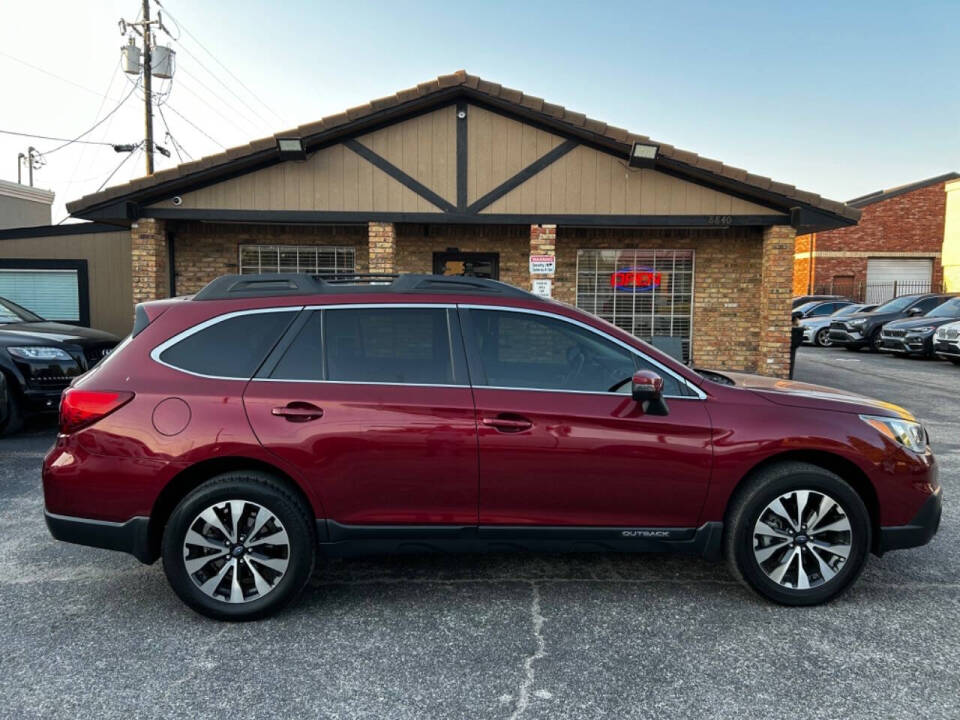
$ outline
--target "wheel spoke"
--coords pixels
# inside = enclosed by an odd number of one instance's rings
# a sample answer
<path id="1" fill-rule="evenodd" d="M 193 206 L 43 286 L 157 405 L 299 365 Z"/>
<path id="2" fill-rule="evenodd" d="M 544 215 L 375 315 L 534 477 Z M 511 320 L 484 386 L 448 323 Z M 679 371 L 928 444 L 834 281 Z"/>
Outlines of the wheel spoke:
<path id="1" fill-rule="evenodd" d="M 191 545 L 218 550 L 225 551 L 226 547 L 225 543 L 219 543 L 204 536 L 193 530 L 189 530 L 187 533 L 184 545 Z"/>
<path id="2" fill-rule="evenodd" d="M 244 601 L 243 591 L 239 582 L 239 562 L 234 558 L 229 563 L 232 567 L 233 570 L 232 575 L 230 597 L 230 603 L 240 603 Z"/>
<path id="3" fill-rule="evenodd" d="M 223 524 L 215 512 L 214 507 L 210 507 L 202 512 L 199 517 L 213 527 L 224 536 L 227 541 L 235 541 L 235 537 L 231 531 Z"/>
<path id="4" fill-rule="evenodd" d="M 195 558 L 184 560 L 187 570 L 191 575 L 205 567 L 212 561 L 223 558 L 226 553 L 225 549 L 220 551 L 220 552 Z"/>
<path id="5" fill-rule="evenodd" d="M 811 539 L 810 542 L 812 546 L 838 556 L 845 559 L 849 556 L 850 549 L 850 545 L 846 544 L 829 544 L 817 540 Z"/>
<path id="6" fill-rule="evenodd" d="M 804 523 L 804 513 L 809 499 L 810 491 L 804 490 L 800 490 L 795 493 L 797 505 L 797 522 L 794 529 L 800 529 Z"/>
<path id="7" fill-rule="evenodd" d="M 809 533 L 813 533 L 818 525 L 831 511 L 835 507 L 839 507 L 836 502 L 827 496 L 823 495 L 818 509 L 808 524 Z"/>
<path id="8" fill-rule="evenodd" d="M 251 543 L 246 543 L 249 548 L 257 547 L 263 545 L 287 545 L 289 542 L 286 532 L 283 530 L 279 530 L 268 535 L 262 537 Z"/>
<path id="9" fill-rule="evenodd" d="M 778 583 L 782 583 L 784 577 L 793 562 L 793 560 L 799 556 L 799 548 L 795 547 L 786 557 L 781 563 L 776 566 L 770 574 L 771 579 Z"/>
<path id="10" fill-rule="evenodd" d="M 797 548 L 797 580 L 796 589 L 809 589 L 810 587 L 809 577 L 804 568 L 803 561 L 805 554 L 801 548 Z"/>
<path id="11" fill-rule="evenodd" d="M 253 577 L 258 594 L 261 597 L 271 590 L 272 586 L 266 581 L 248 557 L 244 557 L 243 560 L 246 566 L 250 571 Z"/>
<path id="12" fill-rule="evenodd" d="M 254 519 L 253 527 L 248 537 L 249 540 L 255 539 L 256 535 L 273 516 L 268 510 L 258 506 Z"/>
<path id="13" fill-rule="evenodd" d="M 787 523 L 794 530 L 798 530 L 799 526 L 795 524 L 789 513 L 784 506 L 782 502 L 782 497 L 777 499 L 768 506 L 768 509 Z"/>
<path id="14" fill-rule="evenodd" d="M 239 541 L 240 531 L 240 525 L 244 508 L 246 503 L 244 501 L 232 500 L 228 503 L 230 510 L 232 527 L 233 531 L 233 535 L 231 539 L 235 542 Z"/>
<path id="15" fill-rule="evenodd" d="M 271 558 L 262 555 L 258 553 L 252 553 L 247 556 L 248 560 L 258 563 L 278 572 L 283 572 L 286 570 L 289 561 L 287 559 Z"/>
<path id="16" fill-rule="evenodd" d="M 754 552 L 755 556 L 760 563 L 764 562 L 777 553 L 787 547 L 787 540 L 778 538 L 773 544 L 759 549 L 755 549 Z"/>
<path id="17" fill-rule="evenodd" d="M 810 548 L 810 554 L 817 560 L 824 582 L 828 581 L 834 577 L 836 573 L 824 559 L 822 558 L 817 550 L 817 547 L 812 545 Z"/>
<path id="18" fill-rule="evenodd" d="M 231 567 L 231 563 L 227 561 L 217 574 L 200 585 L 200 588 L 203 592 L 212 597 L 215 591 L 225 576 L 227 572 Z"/>
<path id="19" fill-rule="evenodd" d="M 851 527 L 849 521 L 846 517 L 842 517 L 826 525 L 817 528 L 808 533 L 815 536 L 822 533 L 831 531 L 842 532 L 850 531 Z"/>
<path id="20" fill-rule="evenodd" d="M 789 541 L 793 537 L 789 534 L 775 528 L 761 520 L 756 523 L 754 533 L 757 535 L 761 535 Z"/>

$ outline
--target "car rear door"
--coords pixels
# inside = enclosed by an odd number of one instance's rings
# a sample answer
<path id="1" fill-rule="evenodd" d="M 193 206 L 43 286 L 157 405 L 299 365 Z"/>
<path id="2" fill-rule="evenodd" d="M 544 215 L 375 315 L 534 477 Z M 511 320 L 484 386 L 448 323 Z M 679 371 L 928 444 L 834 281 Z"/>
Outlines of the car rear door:
<path id="1" fill-rule="evenodd" d="M 702 394 L 686 386 L 666 370 L 613 338 L 574 320 L 535 311 L 477 306 L 460 306 L 477 409 L 480 470 L 479 523 L 485 525 L 695 527 L 707 491 L 712 463 L 711 427 Z M 664 378 L 669 415 L 649 415 L 631 397 L 629 379 L 636 369 L 652 369 Z"/>
<path id="2" fill-rule="evenodd" d="M 424 524 L 475 525 L 477 521 L 477 462 L 475 413 L 455 307 L 389 303 L 381 305 L 350 305 L 308 309 L 267 360 L 245 391 L 244 402 L 250 422 L 262 445 L 299 468 L 320 497 L 328 517 L 340 525 Z"/>

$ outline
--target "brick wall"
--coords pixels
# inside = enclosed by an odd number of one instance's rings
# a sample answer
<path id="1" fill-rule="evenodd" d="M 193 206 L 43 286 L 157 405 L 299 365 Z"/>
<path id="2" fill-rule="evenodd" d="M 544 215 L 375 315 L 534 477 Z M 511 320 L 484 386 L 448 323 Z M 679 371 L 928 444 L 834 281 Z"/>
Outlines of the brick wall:
<path id="1" fill-rule="evenodd" d="M 936 258 L 933 263 L 933 284 L 938 288 L 942 280 L 942 267 L 939 259 L 943 241 L 946 198 L 944 183 L 938 183 L 863 207 L 859 225 L 797 237 L 795 250 L 797 254 L 808 252 L 811 239 L 815 244 L 816 253 L 845 253 L 845 256 L 818 256 L 814 258 L 814 287 L 828 284 L 833 277 L 852 274 L 856 283 L 866 283 L 866 257 L 897 256 L 902 253 L 907 257 L 927 257 Z M 795 258 L 795 293 L 807 293 L 808 266 L 804 265 L 802 258 Z"/>
<path id="2" fill-rule="evenodd" d="M 389 274 L 396 271 L 396 231 L 394 223 L 370 222 L 368 226 L 369 258 L 369 272 Z"/>
<path id="3" fill-rule="evenodd" d="M 131 228 L 131 265 L 133 290 L 132 299 L 134 304 L 151 300 L 168 297 L 169 293 L 169 267 L 166 229 L 162 220 L 148 219 L 139 219 Z"/>
<path id="4" fill-rule="evenodd" d="M 243 244 L 312 245 L 356 247 L 356 269 L 360 272 L 367 272 L 368 263 L 367 230 L 366 226 L 263 226 L 228 224 L 191 223 L 179 226 L 174 230 L 175 242 L 176 287 L 178 294 L 189 294 L 197 291 L 218 275 L 238 272 L 239 245 Z"/>
<path id="5" fill-rule="evenodd" d="M 554 283 L 554 298 L 575 305 L 577 248 L 693 249 L 695 254 L 692 358 L 697 365 L 718 369 L 755 371 L 758 365 L 759 328 L 758 323 L 761 280 L 761 232 L 753 229 L 707 230 L 657 230 L 577 229 L 560 227 L 557 238 L 557 270 Z M 789 288 L 791 279 L 783 278 Z"/>
<path id="6" fill-rule="evenodd" d="M 795 230 L 788 226 L 775 226 L 764 229 L 762 242 L 761 283 L 759 295 L 759 314 L 757 321 L 759 328 L 757 367 L 757 373 L 778 377 L 787 377 L 789 373 L 789 355 L 791 340 L 791 302 L 793 279 L 793 254 L 795 242 Z"/>

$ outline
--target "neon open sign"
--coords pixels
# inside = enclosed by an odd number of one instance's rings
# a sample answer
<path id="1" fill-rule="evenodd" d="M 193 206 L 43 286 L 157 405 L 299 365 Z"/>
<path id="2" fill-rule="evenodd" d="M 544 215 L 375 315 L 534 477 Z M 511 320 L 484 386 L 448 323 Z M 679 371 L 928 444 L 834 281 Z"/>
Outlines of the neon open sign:
<path id="1" fill-rule="evenodd" d="M 652 292 L 660 288 L 662 283 L 662 274 L 649 267 L 632 267 L 616 271 L 610 277 L 610 285 L 616 291 L 633 293 Z"/>

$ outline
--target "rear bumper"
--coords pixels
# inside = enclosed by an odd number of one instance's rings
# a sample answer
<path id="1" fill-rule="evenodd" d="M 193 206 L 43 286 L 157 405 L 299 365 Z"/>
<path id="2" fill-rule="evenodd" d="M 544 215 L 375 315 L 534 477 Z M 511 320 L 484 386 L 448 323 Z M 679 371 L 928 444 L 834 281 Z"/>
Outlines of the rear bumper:
<path id="1" fill-rule="evenodd" d="M 909 524 L 901 526 L 881 527 L 877 545 L 877 554 L 881 555 L 888 551 L 915 547 L 925 545 L 931 540 L 938 530 L 942 512 L 942 488 L 938 487 L 927 499 Z"/>
<path id="2" fill-rule="evenodd" d="M 150 549 L 148 529 L 149 525 L 149 517 L 134 517 L 122 523 L 53 514 L 44 510 L 47 527 L 54 538 L 65 542 L 125 552 L 132 555 L 142 562 L 148 564 L 156 561 L 156 555 Z"/>

